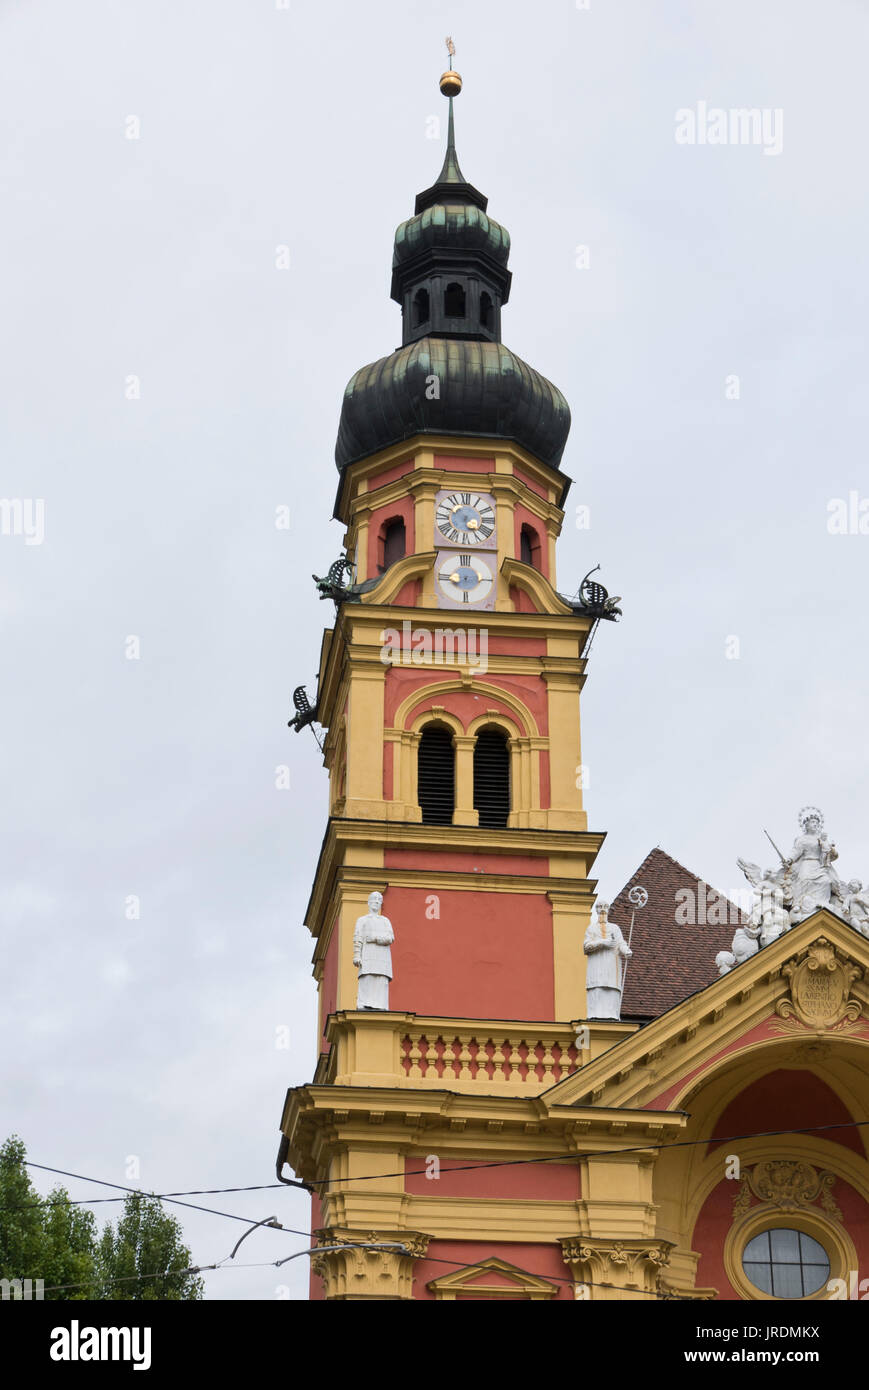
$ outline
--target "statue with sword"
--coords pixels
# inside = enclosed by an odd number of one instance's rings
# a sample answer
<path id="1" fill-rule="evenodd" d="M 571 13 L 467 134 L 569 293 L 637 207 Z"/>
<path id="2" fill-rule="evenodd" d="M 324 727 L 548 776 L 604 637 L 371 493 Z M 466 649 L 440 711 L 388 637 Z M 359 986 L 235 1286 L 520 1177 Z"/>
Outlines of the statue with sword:
<path id="1" fill-rule="evenodd" d="M 756 892 L 752 913 L 752 923 L 761 927 L 761 944 L 765 945 L 821 907 L 827 906 L 841 913 L 845 897 L 845 887 L 833 866 L 838 854 L 835 844 L 831 843 L 824 832 L 824 817 L 816 807 L 806 806 L 799 814 L 800 833 L 795 840 L 791 857 L 784 856 L 766 829 L 764 833 L 778 856 L 781 867 L 762 871 L 758 865 L 740 858 L 736 862 Z"/>

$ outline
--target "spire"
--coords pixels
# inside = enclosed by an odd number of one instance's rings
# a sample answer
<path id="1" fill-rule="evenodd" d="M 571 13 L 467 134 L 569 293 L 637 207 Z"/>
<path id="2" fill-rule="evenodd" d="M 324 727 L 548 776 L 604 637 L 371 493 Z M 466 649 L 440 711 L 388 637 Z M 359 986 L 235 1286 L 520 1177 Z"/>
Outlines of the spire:
<path id="1" fill-rule="evenodd" d="M 448 138 L 445 159 L 437 183 L 441 184 L 445 183 L 462 184 L 466 183 L 459 167 L 455 145 L 453 96 L 449 96 Z"/>
<path id="2" fill-rule="evenodd" d="M 432 186 L 417 195 L 415 206 L 415 215 L 437 203 L 462 203 L 475 205 L 485 212 L 488 201 L 486 197 L 466 181 L 459 166 L 455 144 L 454 111 L 454 99 L 462 90 L 462 77 L 451 67 L 440 77 L 439 88 L 449 101 L 448 134 L 445 158 L 438 178 Z M 455 53 L 455 46 L 449 37 L 446 41 L 451 61 Z"/>

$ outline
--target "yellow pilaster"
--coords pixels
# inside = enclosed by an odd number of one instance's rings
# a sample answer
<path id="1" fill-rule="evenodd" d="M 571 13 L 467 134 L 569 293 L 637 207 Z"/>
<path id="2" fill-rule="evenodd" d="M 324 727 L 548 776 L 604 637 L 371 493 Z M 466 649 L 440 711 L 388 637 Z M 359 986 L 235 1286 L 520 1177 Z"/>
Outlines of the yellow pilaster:
<path id="1" fill-rule="evenodd" d="M 345 815 L 376 819 L 383 814 L 383 765 L 385 664 L 376 658 L 355 658 L 352 666 L 349 697 L 348 726 L 354 732 L 347 744 L 347 772 L 345 802 Z"/>
<path id="2" fill-rule="evenodd" d="M 477 826 L 479 822 L 479 814 L 473 804 L 473 751 L 476 740 L 474 736 L 461 735 L 453 733 L 453 744 L 455 751 L 455 805 L 452 824 L 456 825 Z"/>
<path id="3" fill-rule="evenodd" d="M 543 673 L 547 688 L 550 754 L 550 806 L 549 827 L 559 829 L 587 829 L 587 819 L 582 808 L 582 797 L 579 785 L 581 759 L 579 695 L 577 678 L 574 673 L 548 670 Z"/>
<path id="4" fill-rule="evenodd" d="M 583 951 L 583 940 L 591 915 L 591 892 L 564 893 L 550 891 L 547 895 L 552 907 L 553 954 L 556 1019 L 572 1019 L 584 1017 L 586 1012 L 586 958 Z"/>

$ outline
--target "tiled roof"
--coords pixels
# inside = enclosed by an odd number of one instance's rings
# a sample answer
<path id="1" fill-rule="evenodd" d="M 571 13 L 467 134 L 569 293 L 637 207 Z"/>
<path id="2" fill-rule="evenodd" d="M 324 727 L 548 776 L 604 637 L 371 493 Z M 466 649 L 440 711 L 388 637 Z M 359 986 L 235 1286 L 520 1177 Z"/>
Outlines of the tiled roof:
<path id="1" fill-rule="evenodd" d="M 716 890 L 662 850 L 655 847 L 613 901 L 609 917 L 620 926 L 627 941 L 633 907 L 627 895 L 634 885 L 642 885 L 649 894 L 647 906 L 637 910 L 622 1006 L 622 1018 L 655 1018 L 719 977 L 714 958 L 719 951 L 729 950 L 736 926 L 741 919 L 739 909 Z M 694 924 L 684 923 L 685 904 L 696 904 Z M 704 920 L 708 913 L 714 917 L 726 914 L 725 925 Z M 685 889 L 691 890 L 692 900 L 676 894 Z"/>

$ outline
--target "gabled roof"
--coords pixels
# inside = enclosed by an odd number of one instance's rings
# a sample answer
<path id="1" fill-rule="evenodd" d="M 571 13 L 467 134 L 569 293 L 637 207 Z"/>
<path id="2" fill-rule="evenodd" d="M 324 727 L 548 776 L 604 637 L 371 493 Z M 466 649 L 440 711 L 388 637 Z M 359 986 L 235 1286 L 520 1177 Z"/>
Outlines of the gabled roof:
<path id="1" fill-rule="evenodd" d="M 828 909 L 820 909 L 755 955 L 555 1085 L 539 1098 L 548 1108 L 589 1105 L 628 1109 L 680 1110 L 686 1099 L 718 1069 L 729 1064 L 743 1051 L 769 1046 L 817 1048 L 819 1039 L 859 1049 L 861 1069 L 869 1059 L 869 940 Z"/>
<path id="2" fill-rule="evenodd" d="M 651 851 L 612 903 L 610 919 L 620 926 L 627 940 L 633 907 L 627 894 L 634 885 L 642 885 L 650 895 L 646 906 L 636 911 L 632 946 L 633 956 L 628 965 L 621 1018 L 656 1018 L 692 994 L 713 982 L 717 976 L 715 958 L 719 951 L 729 950 L 736 927 L 744 917 L 737 906 L 657 846 Z M 688 924 L 681 920 L 686 914 L 677 911 L 684 902 L 696 902 L 695 922 Z M 694 899 L 686 899 L 683 889 L 689 891 Z"/>

